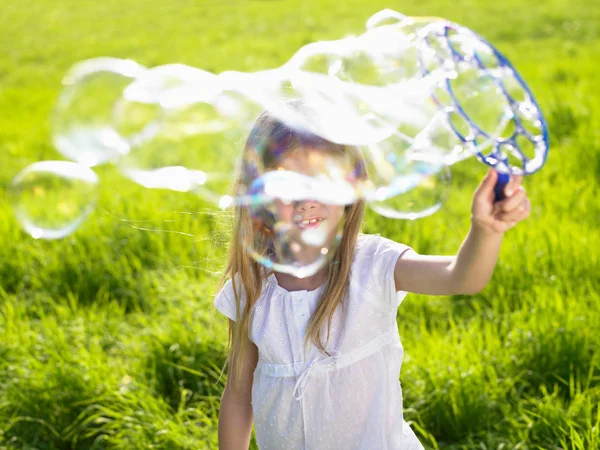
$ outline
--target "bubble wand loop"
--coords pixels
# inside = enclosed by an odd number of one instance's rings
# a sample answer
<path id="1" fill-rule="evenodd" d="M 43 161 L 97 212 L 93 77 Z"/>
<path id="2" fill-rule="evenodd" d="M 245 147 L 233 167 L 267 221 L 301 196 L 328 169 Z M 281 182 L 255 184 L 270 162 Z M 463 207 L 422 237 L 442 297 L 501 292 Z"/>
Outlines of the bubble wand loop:
<path id="1" fill-rule="evenodd" d="M 461 142 L 477 147 L 476 157 L 482 162 L 496 169 L 499 176 L 494 190 L 496 202 L 504 198 L 504 188 L 512 175 L 529 175 L 539 170 L 546 161 L 549 147 L 548 127 L 541 110 L 530 89 L 509 61 L 491 44 L 471 30 L 443 20 L 430 23 L 419 30 L 420 66 L 424 77 L 430 75 L 437 65 L 451 72 L 437 92 L 432 93 L 433 100 L 441 109 L 448 112 L 447 121 Z M 467 124 L 468 133 L 462 133 L 451 118 L 450 113 L 458 114 Z M 500 126 L 494 127 L 493 121 L 486 119 L 480 111 L 500 118 Z M 485 152 L 481 145 L 481 141 L 490 143 L 491 151 Z M 489 110 L 481 106 L 481 102 L 490 101 Z M 441 101 L 440 92 L 447 95 L 448 102 Z M 473 98 L 482 94 L 487 97 L 473 102 Z M 431 59 L 431 54 L 435 54 L 433 65 Z M 454 72 L 448 69 L 461 69 Z"/>

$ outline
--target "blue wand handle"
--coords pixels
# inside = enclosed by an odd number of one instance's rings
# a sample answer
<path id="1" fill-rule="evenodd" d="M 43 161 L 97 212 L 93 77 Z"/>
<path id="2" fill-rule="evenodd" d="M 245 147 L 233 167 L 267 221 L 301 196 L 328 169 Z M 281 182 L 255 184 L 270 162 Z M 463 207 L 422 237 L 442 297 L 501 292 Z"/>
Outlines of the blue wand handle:
<path id="1" fill-rule="evenodd" d="M 510 179 L 510 174 L 498 172 L 498 178 L 496 184 L 494 188 L 495 196 L 495 201 L 499 201 L 505 199 L 504 192 L 504 188 L 508 183 Z"/>

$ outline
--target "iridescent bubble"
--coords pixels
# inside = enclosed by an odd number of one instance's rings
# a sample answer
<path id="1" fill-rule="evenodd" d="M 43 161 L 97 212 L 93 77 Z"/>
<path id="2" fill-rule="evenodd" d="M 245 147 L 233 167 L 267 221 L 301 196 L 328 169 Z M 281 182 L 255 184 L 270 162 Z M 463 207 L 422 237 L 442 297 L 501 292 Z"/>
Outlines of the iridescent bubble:
<path id="1" fill-rule="evenodd" d="M 361 145 L 380 141 L 388 136 L 396 129 L 409 134 L 408 128 L 414 129 L 414 135 L 427 124 L 438 109 L 431 96 L 432 88 L 444 76 L 440 73 L 424 75 L 420 67 L 424 52 L 419 43 L 412 35 L 404 33 L 403 28 L 381 25 L 357 37 L 350 37 L 340 40 L 311 43 L 301 48 L 283 68 L 295 75 L 292 82 L 294 94 L 298 92 L 299 83 L 306 87 L 301 96 L 319 108 L 323 98 L 333 99 L 324 114 L 308 114 L 313 121 L 307 128 L 333 141 L 353 145 Z"/>
<path id="2" fill-rule="evenodd" d="M 372 193 L 404 191 L 423 176 L 411 177 L 406 172 L 407 168 L 415 165 L 404 165 L 399 174 L 388 161 L 420 160 L 420 165 L 430 165 L 425 172 L 434 174 L 442 171 L 442 182 L 446 173 L 441 168 L 472 156 L 492 145 L 498 139 L 512 137 L 516 128 L 511 107 L 497 79 L 489 72 L 481 68 L 475 52 L 493 51 L 481 42 L 475 34 L 452 29 L 446 20 L 426 19 L 374 27 L 361 36 L 309 44 L 300 49 L 285 66 L 314 75 L 335 78 L 350 86 L 361 100 L 362 110 L 347 107 L 342 110 L 350 113 L 357 122 L 374 124 L 387 132 L 363 141 L 355 137 L 344 142 L 366 146 L 367 159 L 375 160 L 377 153 L 384 163 L 370 164 L 371 184 L 364 189 L 369 199 Z M 455 38 L 460 35 L 463 54 L 458 53 L 448 40 L 450 30 Z M 341 128 L 333 139 L 342 142 L 344 132 Z M 319 132 L 326 136 L 330 128 L 325 126 Z M 357 135 L 362 136 L 359 126 L 352 126 Z M 398 136 L 402 136 L 401 145 L 389 145 L 398 141 Z M 338 117 L 332 107 L 330 117 Z M 319 124 L 326 124 L 326 120 L 319 120 Z M 436 181 L 436 186 L 444 185 Z"/>
<path id="3" fill-rule="evenodd" d="M 399 219 L 414 219 L 431 214 L 439 209 L 447 193 L 450 178 L 448 168 L 442 163 L 444 155 L 436 154 L 430 147 L 432 143 L 428 143 L 427 150 L 420 154 L 418 149 L 421 144 L 421 135 L 416 140 L 400 133 L 396 133 L 388 138 L 378 143 L 359 147 L 364 157 L 368 178 L 361 183 L 361 195 L 375 211 L 387 217 Z M 448 137 L 457 137 L 448 129 Z"/>
<path id="4" fill-rule="evenodd" d="M 129 151 L 129 143 L 115 130 L 112 117 L 114 105 L 121 96 L 124 88 L 146 69 L 133 61 L 113 58 L 97 58 L 84 61 L 74 65 L 63 79 L 63 89 L 54 108 L 51 122 L 53 143 L 59 152 L 71 160 L 90 167 L 116 160 Z"/>
<path id="5" fill-rule="evenodd" d="M 333 143 L 304 130 L 294 130 L 266 112 L 260 117 L 247 142 L 242 163 L 242 176 L 236 188 L 234 201 L 247 215 L 250 231 L 243 235 L 244 246 L 253 258 L 268 268 L 302 277 L 312 275 L 333 255 L 335 247 L 343 235 L 345 208 L 358 200 L 356 189 L 360 180 L 364 177 L 364 166 L 360 152 L 356 148 Z"/>
<path id="6" fill-rule="evenodd" d="M 297 212 L 308 204 L 327 216 L 338 208 L 347 209 L 359 199 L 372 202 L 375 210 L 389 217 L 414 219 L 431 213 L 441 206 L 449 184 L 448 166 L 473 155 L 505 172 L 529 173 L 543 165 L 548 149 L 546 124 L 530 91 L 508 61 L 475 32 L 443 19 L 408 17 L 388 9 L 371 16 L 362 35 L 304 45 L 281 68 L 248 74 L 229 72 L 217 75 L 178 63 L 146 70 L 130 62 L 112 59 L 91 60 L 74 69 L 66 79 L 72 84 L 59 99 L 54 122 L 54 141 L 62 153 L 89 166 L 120 158 L 119 167 L 125 175 L 146 187 L 196 192 L 223 208 L 233 206 L 246 210 L 254 231 L 244 238 L 247 250 L 265 266 L 305 276 L 318 268 L 333 253 L 345 220 L 313 220 Z M 263 110 L 296 139 L 293 145 L 273 136 L 257 133 L 265 123 L 259 121 L 248 139 L 241 164 L 242 178 L 231 192 L 235 164 L 253 122 Z"/>
<path id="7" fill-rule="evenodd" d="M 193 96 L 186 99 L 185 95 L 181 95 L 182 89 L 190 87 L 216 83 L 216 75 L 203 70 L 182 64 L 166 64 L 148 69 L 134 81 L 127 86 L 123 93 L 125 100 L 148 104 L 162 104 L 169 103 L 169 106 L 174 106 L 175 101 L 180 104 L 189 101 L 193 101 Z M 187 94 L 194 91 L 186 90 Z"/>
<path id="8" fill-rule="evenodd" d="M 19 223 L 26 232 L 36 239 L 60 239 L 70 234 L 76 230 L 93 210 L 99 194 L 98 176 L 89 168 L 69 161 L 45 161 L 32 164 L 15 176 L 9 187 L 9 194 L 13 210 Z"/>
<path id="9" fill-rule="evenodd" d="M 343 117 L 338 111 L 342 111 L 351 118 L 352 139 L 344 138 L 350 134 L 342 129 L 334 135 L 329 134 L 331 129 L 325 120 L 318 121 L 322 128 L 317 132 L 337 142 L 360 145 L 376 142 L 386 138 L 395 130 L 403 134 L 414 137 L 430 123 L 440 108 L 454 103 L 446 80 L 456 75 L 450 48 L 443 34 L 439 34 L 440 27 L 433 29 L 429 21 L 418 25 L 419 34 L 408 33 L 404 26 L 383 26 L 372 29 L 362 35 L 335 41 L 326 41 L 309 44 L 300 49 L 284 67 L 303 72 L 308 72 L 313 76 L 323 76 L 340 80 L 342 86 L 347 86 L 359 101 L 354 103 L 361 106 L 348 105 L 341 107 L 342 101 L 333 102 L 336 106 L 327 117 Z M 364 124 L 386 131 L 379 134 L 363 133 Z M 312 90 L 320 97 L 324 95 L 317 90 Z M 309 116 L 321 119 L 316 113 Z M 411 20 L 407 25 L 416 26 Z M 320 83 L 319 78 L 315 78 L 315 83 Z M 314 127 L 308 129 L 318 131 Z"/>
<path id="10" fill-rule="evenodd" d="M 451 165 L 457 162 L 473 156 L 479 150 L 474 144 L 474 134 L 472 125 L 456 109 L 449 107 L 444 111 L 437 114 L 428 125 L 421 130 L 417 135 L 409 152 L 411 157 L 428 161 L 435 164 L 442 165 Z"/>
<path id="11" fill-rule="evenodd" d="M 243 208 L 248 211 L 253 230 L 244 238 L 244 245 L 249 254 L 257 261 L 268 268 L 280 272 L 288 273 L 301 278 L 315 274 L 329 259 L 342 236 L 344 223 L 344 205 L 326 204 L 311 199 L 291 200 L 282 196 L 279 192 L 271 196 L 273 188 L 281 188 L 283 194 L 295 191 L 284 185 L 294 184 L 295 180 L 287 174 L 279 174 L 275 171 L 256 179 L 254 184 L 250 186 L 249 194 L 262 198 L 261 202 Z M 273 180 L 271 174 L 277 175 L 278 180 Z"/>

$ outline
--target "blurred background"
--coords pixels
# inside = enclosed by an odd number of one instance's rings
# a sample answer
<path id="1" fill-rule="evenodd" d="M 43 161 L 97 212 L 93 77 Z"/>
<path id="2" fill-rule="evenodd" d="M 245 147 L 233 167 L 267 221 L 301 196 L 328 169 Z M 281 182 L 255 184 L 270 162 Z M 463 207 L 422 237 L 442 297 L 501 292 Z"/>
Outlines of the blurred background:
<path id="1" fill-rule="evenodd" d="M 289 0 L 136 2 L 128 0 L 95 2 L 18 0 L 3 5 L 0 20 L 0 318 L 0 449 L 217 449 L 218 405 L 226 377 L 220 375 L 227 349 L 227 319 L 213 311 L 212 301 L 223 269 L 231 222 L 229 216 L 193 194 L 141 188 L 107 165 L 96 169 L 102 181 L 96 209 L 77 231 L 60 240 L 35 240 L 20 228 L 9 205 L 7 189 L 13 176 L 35 161 L 63 159 L 50 142 L 49 117 L 61 89 L 61 78 L 74 63 L 101 55 L 132 59 L 147 67 L 179 62 L 216 73 L 228 70 L 251 71 L 279 67 L 306 43 L 362 33 L 368 16 L 387 7 L 411 16 L 438 16 L 466 26 L 482 35 L 510 60 L 531 87 L 549 123 L 551 146 L 547 166 L 524 182 L 532 203 L 532 217 L 507 233 L 494 275 L 484 291 L 474 296 L 430 297 L 409 294 L 399 309 L 397 319 L 406 354 L 401 375 L 406 417 L 427 449 L 600 449 L 600 333 L 600 244 L 598 186 L 600 179 L 600 92 L 597 88 L 597 62 L 600 57 L 600 1 L 549 0 L 544 2 L 466 0 L 372 1 Z M 472 194 L 487 168 L 472 158 L 452 166 L 453 182 L 446 203 L 435 215 L 414 221 L 393 220 L 368 212 L 364 229 L 410 245 L 420 253 L 455 254 L 468 229 Z"/>

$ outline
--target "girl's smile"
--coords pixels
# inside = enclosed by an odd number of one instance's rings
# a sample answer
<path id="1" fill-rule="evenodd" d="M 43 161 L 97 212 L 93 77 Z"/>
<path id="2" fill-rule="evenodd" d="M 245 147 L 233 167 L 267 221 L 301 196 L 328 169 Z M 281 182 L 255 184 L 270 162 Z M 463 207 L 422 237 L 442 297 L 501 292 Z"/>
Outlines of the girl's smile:
<path id="1" fill-rule="evenodd" d="M 321 218 L 312 218 L 308 219 L 303 219 L 297 220 L 294 222 L 296 226 L 303 230 L 316 228 L 320 226 L 321 222 L 325 221 L 327 219 Z"/>

